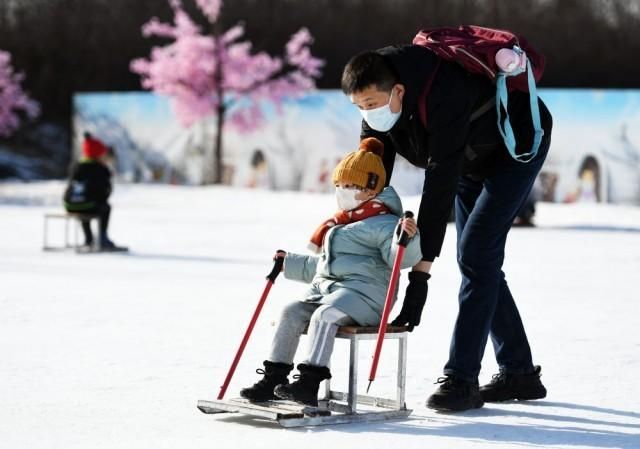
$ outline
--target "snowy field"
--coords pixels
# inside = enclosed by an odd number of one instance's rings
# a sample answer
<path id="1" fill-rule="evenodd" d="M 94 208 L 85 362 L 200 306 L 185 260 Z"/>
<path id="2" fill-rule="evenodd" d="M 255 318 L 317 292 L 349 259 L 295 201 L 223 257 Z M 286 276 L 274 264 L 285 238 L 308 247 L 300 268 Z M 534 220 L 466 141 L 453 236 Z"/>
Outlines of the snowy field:
<path id="1" fill-rule="evenodd" d="M 422 324 L 410 335 L 407 406 L 415 411 L 405 421 L 285 430 L 273 423 L 235 415 L 205 415 L 196 409 L 197 400 L 215 398 L 270 270 L 274 249 L 303 252 L 312 229 L 334 209 L 331 195 L 165 186 L 118 186 L 114 195 L 111 234 L 114 242 L 131 246 L 130 255 L 83 255 L 41 252 L 43 213 L 58 210 L 63 183 L 0 184 L 0 449 L 196 448 L 479 448 L 525 447 L 608 448 L 640 448 L 640 293 L 640 207 L 540 204 L 536 229 L 514 229 L 510 236 L 505 272 L 520 308 L 537 363 L 543 366 L 543 380 L 549 392 L 545 400 L 523 403 L 488 404 L 481 409 L 458 414 L 439 414 L 424 407 L 446 359 L 457 306 L 458 274 L 454 256 L 455 231 L 449 228 L 442 257 L 436 262 Z M 227 394 L 230 398 L 259 378 L 254 372 L 266 355 L 279 309 L 306 289 L 304 285 L 278 278 Z M 380 396 L 393 393 L 395 346 L 386 345 L 371 393 Z M 347 344 L 338 340 L 332 366 L 336 387 L 346 386 Z M 497 370 L 489 345 L 479 381 L 486 383 Z M 373 345 L 361 347 L 361 385 L 365 385 Z M 418 198 L 405 198 L 405 207 L 417 211 Z M 51 238 L 62 238 L 62 227 L 51 228 Z"/>

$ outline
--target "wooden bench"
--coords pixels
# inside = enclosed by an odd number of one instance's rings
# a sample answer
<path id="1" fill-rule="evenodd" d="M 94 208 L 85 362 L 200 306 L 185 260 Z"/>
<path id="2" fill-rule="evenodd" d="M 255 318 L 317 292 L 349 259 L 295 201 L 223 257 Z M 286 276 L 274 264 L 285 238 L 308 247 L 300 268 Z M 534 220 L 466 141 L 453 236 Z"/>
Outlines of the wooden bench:
<path id="1" fill-rule="evenodd" d="M 78 250 L 81 246 L 79 238 L 79 229 L 82 221 L 86 221 L 99 220 L 99 215 L 95 214 L 79 213 L 48 213 L 44 215 L 43 251 L 54 251 L 72 249 Z M 64 220 L 64 246 L 52 246 L 49 241 L 49 220 Z M 69 232 L 70 222 L 74 222 L 73 230 L 71 234 L 74 240 L 70 240 Z"/>
<path id="2" fill-rule="evenodd" d="M 358 394 L 358 350 L 360 341 L 377 339 L 378 327 L 343 326 L 339 328 L 336 338 L 349 340 L 349 358 L 348 391 L 344 392 L 332 390 L 330 380 L 326 380 L 324 397 L 319 399 L 319 407 L 306 407 L 290 401 L 271 401 L 260 403 L 253 403 L 241 398 L 226 400 L 198 401 L 198 408 L 204 413 L 210 414 L 234 412 L 274 420 L 284 427 L 292 427 L 361 422 L 370 422 L 409 417 L 412 411 L 406 408 L 405 399 L 407 340 L 408 336 L 407 328 L 388 325 L 384 340 L 394 339 L 398 340 L 398 354 L 395 398 L 384 398 Z"/>

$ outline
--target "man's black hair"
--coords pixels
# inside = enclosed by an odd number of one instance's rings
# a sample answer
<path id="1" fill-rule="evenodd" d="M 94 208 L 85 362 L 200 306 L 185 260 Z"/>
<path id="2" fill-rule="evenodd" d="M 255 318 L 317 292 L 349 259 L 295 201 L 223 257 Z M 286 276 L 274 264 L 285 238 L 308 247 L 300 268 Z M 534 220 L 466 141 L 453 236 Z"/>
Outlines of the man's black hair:
<path id="1" fill-rule="evenodd" d="M 367 51 L 354 56 L 347 64 L 344 69 L 342 76 L 341 85 L 343 92 L 348 95 L 361 91 L 374 84 L 379 91 L 390 91 L 397 82 L 397 77 L 392 69 L 381 54 L 373 51 Z"/>

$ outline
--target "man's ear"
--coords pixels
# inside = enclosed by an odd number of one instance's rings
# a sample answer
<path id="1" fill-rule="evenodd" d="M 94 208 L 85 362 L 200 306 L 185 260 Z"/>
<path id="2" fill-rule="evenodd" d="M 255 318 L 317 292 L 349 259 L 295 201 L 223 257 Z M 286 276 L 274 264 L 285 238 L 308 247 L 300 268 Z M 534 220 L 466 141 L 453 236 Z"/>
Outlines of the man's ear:
<path id="1" fill-rule="evenodd" d="M 395 84 L 394 87 L 396 90 L 399 100 L 402 101 L 403 99 L 404 94 L 406 90 L 404 85 L 399 83 L 397 84 Z"/>

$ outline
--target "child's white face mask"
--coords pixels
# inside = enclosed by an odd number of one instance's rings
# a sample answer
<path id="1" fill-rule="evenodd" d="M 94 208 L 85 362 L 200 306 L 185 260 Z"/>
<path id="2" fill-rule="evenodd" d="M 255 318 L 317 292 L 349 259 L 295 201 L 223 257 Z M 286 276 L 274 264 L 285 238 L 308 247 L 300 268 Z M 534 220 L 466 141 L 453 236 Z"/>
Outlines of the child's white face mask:
<path id="1" fill-rule="evenodd" d="M 338 186 L 336 186 L 335 196 L 339 209 L 347 211 L 352 210 L 356 208 L 365 201 L 359 200 L 354 197 L 362 191 L 356 188 L 345 188 Z"/>

